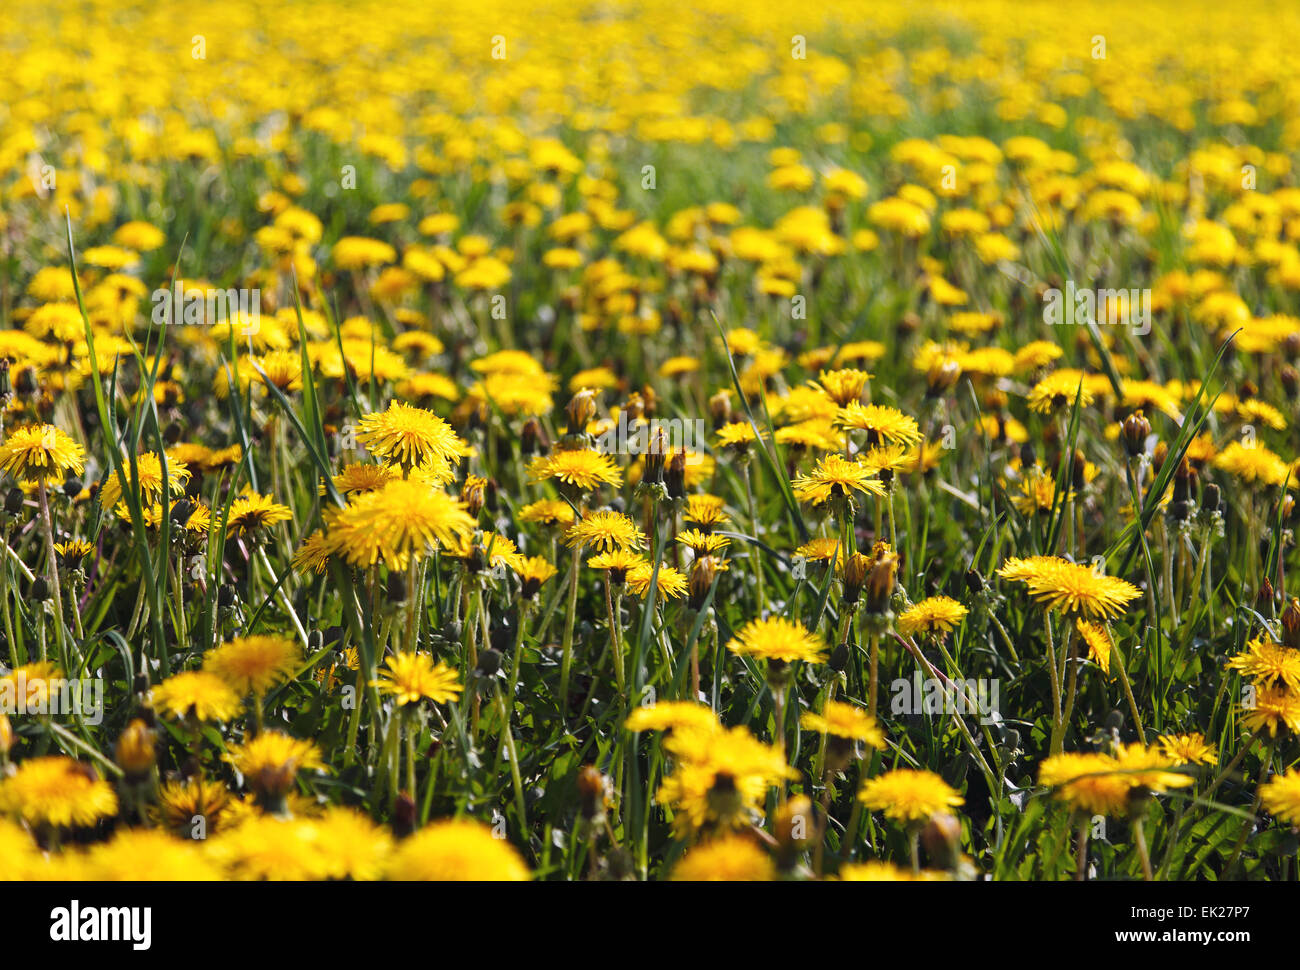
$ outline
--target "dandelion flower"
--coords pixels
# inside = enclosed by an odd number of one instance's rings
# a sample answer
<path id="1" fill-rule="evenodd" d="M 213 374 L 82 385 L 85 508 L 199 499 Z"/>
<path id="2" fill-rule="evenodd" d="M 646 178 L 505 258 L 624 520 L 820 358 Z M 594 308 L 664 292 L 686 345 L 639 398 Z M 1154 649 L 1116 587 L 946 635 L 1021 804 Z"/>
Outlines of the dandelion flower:
<path id="1" fill-rule="evenodd" d="M 402 842 L 393 854 L 388 869 L 388 878 L 400 881 L 526 881 L 531 877 L 528 868 L 518 853 L 509 843 L 495 837 L 487 825 L 468 819 L 457 819 L 433 823 Z"/>
<path id="2" fill-rule="evenodd" d="M 753 656 L 767 660 L 788 663 L 800 660 L 811 663 L 821 663 L 824 659 L 824 643 L 814 634 L 798 623 L 778 616 L 752 621 L 742 628 L 728 645 L 728 650 L 742 656 Z"/>
<path id="3" fill-rule="evenodd" d="M 801 716 L 800 723 L 803 728 L 844 740 L 863 742 L 874 748 L 883 750 L 885 746 L 884 734 L 875 718 L 856 705 L 828 700 L 822 715 L 807 711 Z"/>
<path id="4" fill-rule="evenodd" d="M 62 480 L 66 472 L 83 473 L 85 454 L 83 448 L 62 430 L 48 425 L 32 425 L 15 429 L 0 445 L 0 469 L 20 481 L 38 483 Z"/>
<path id="5" fill-rule="evenodd" d="M 446 703 L 455 700 L 463 690 L 456 670 L 442 663 L 435 664 L 428 655 L 417 653 L 402 653 L 387 657 L 385 664 L 387 668 L 372 684 L 383 693 L 393 695 L 398 705 L 402 706 L 428 699 L 436 703 Z"/>
<path id="6" fill-rule="evenodd" d="M 248 637 L 239 637 L 223 644 L 206 655 L 202 670 L 218 675 L 242 696 L 251 693 L 260 695 L 293 673 L 301 659 L 301 652 L 295 642 L 281 637 L 265 635 L 256 635 Z"/>
<path id="7" fill-rule="evenodd" d="M 366 414 L 359 423 L 356 436 L 370 453 L 401 468 L 406 475 L 413 468 L 434 462 L 455 464 L 465 452 L 465 444 L 446 421 L 429 411 L 394 400 L 385 412 Z"/>
<path id="8" fill-rule="evenodd" d="M 630 549 L 644 548 L 646 537 L 633 520 L 621 513 L 610 511 L 595 511 L 587 514 L 565 532 L 565 544 L 571 547 L 590 546 L 605 552 L 615 548 Z"/>
<path id="9" fill-rule="evenodd" d="M 750 838 L 740 835 L 730 835 L 696 846 L 688 851 L 672 870 L 672 879 L 676 881 L 721 881 L 725 882 L 748 881 L 770 881 L 776 878 L 776 868 L 770 856 Z"/>
<path id="10" fill-rule="evenodd" d="M 965 606 L 950 597 L 944 596 L 934 596 L 921 600 L 906 610 L 898 617 L 897 624 L 898 630 L 905 635 L 911 636 L 919 632 L 938 634 L 950 632 L 965 618 L 969 611 Z"/>
<path id="11" fill-rule="evenodd" d="M 883 811 L 887 817 L 900 822 L 917 823 L 926 821 L 933 816 L 963 804 L 963 798 L 936 774 L 925 770 L 896 769 L 881 776 L 867 780 L 857 796 L 867 809 Z"/>
<path id="12" fill-rule="evenodd" d="M 20 764 L 13 775 L 0 782 L 0 811 L 19 817 L 32 824 L 62 827 L 91 825 L 100 819 L 115 816 L 118 808 L 117 797 L 111 784 L 99 778 L 90 766 L 66 757 L 54 755 L 29 758 Z"/>
<path id="13" fill-rule="evenodd" d="M 833 499 L 848 500 L 855 491 L 883 496 L 886 492 L 884 485 L 876 478 L 873 472 L 859 463 L 848 460 L 837 454 L 830 454 L 821 460 L 810 474 L 797 476 L 792 483 L 794 493 L 800 500 L 815 505 L 821 505 Z"/>
<path id="14" fill-rule="evenodd" d="M 151 702 L 154 709 L 179 719 L 188 719 L 200 722 L 227 721 L 237 716 L 242 708 L 240 697 L 223 677 L 208 671 L 188 671 L 173 675 L 151 690 Z"/>
<path id="15" fill-rule="evenodd" d="M 548 456 L 538 456 L 529 466 L 528 471 L 535 483 L 553 479 L 580 492 L 593 492 L 602 485 L 619 486 L 622 482 L 622 475 L 610 456 L 599 452 L 585 449 L 556 450 Z"/>

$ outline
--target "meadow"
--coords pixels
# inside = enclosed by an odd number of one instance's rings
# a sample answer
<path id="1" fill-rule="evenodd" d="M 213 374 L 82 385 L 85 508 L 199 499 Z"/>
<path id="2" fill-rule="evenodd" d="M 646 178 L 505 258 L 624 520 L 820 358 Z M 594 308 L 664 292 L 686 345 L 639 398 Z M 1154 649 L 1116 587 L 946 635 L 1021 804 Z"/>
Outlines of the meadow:
<path id="1" fill-rule="evenodd" d="M 1137 2 L 779 3 L 490 0 L 444 5 L 345 0 L 8 0 L 0 13 L 0 732 L 0 878 L 24 880 L 1295 880 L 1300 817 L 1300 620 L 1295 493 L 1300 484 L 1300 87 L 1294 6 Z"/>

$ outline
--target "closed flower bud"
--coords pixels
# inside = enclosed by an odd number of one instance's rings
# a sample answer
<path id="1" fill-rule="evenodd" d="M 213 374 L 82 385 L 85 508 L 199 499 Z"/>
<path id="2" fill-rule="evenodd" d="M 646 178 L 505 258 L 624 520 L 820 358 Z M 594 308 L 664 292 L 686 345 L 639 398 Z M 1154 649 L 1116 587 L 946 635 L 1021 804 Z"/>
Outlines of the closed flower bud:
<path id="1" fill-rule="evenodd" d="M 1212 483 L 1206 486 L 1202 498 L 1202 503 L 1205 510 L 1210 513 L 1217 512 L 1220 504 L 1221 494 L 1219 486 Z"/>
<path id="2" fill-rule="evenodd" d="M 1078 489 L 1083 488 L 1086 484 L 1086 479 L 1087 461 L 1082 451 L 1076 448 L 1073 453 L 1072 462 L 1072 487 Z"/>
<path id="3" fill-rule="evenodd" d="M 790 798 L 778 808 L 774 820 L 774 835 L 781 848 L 802 851 L 812 844 L 816 833 L 814 807 L 812 802 L 806 795 L 798 795 Z"/>
<path id="4" fill-rule="evenodd" d="M 1157 443 L 1153 451 L 1152 458 L 1152 468 L 1154 473 L 1158 475 L 1168 455 L 1168 448 L 1166 443 L 1162 441 Z"/>
<path id="5" fill-rule="evenodd" d="M 155 765 L 156 757 L 156 735 L 142 719 L 136 719 L 131 721 L 117 741 L 115 752 L 115 759 L 129 781 L 137 781 L 148 775 Z"/>
<path id="6" fill-rule="evenodd" d="M 716 562 L 712 556 L 701 556 L 693 562 L 689 577 L 689 588 L 688 605 L 691 610 L 698 611 L 702 609 L 709 592 L 712 587 L 716 574 Z"/>
<path id="7" fill-rule="evenodd" d="M 476 669 L 476 673 L 481 677 L 488 678 L 495 676 L 500 669 L 502 657 L 501 653 L 492 647 L 480 653 Z"/>
<path id="8" fill-rule="evenodd" d="M 31 588 L 31 596 L 34 601 L 40 602 L 44 602 L 50 599 L 51 594 L 48 582 L 44 576 L 39 576 L 34 579 Z"/>
<path id="9" fill-rule="evenodd" d="M 643 398 L 639 392 L 632 392 L 629 396 L 623 410 L 627 415 L 628 423 L 632 424 L 640 421 L 645 416 L 645 403 Z"/>
<path id="10" fill-rule="evenodd" d="M 406 792 L 401 792 L 397 797 L 393 808 L 392 821 L 393 834 L 399 839 L 403 839 L 413 834 L 416 828 L 417 814 L 417 806 L 411 795 Z"/>
<path id="11" fill-rule="evenodd" d="M 709 398 L 709 405 L 710 413 L 715 430 L 730 422 L 732 410 L 731 405 L 731 396 L 729 392 L 722 389 Z"/>
<path id="12" fill-rule="evenodd" d="M 406 601 L 408 593 L 406 580 L 404 574 L 398 571 L 391 571 L 388 576 L 386 587 L 387 597 L 390 603 L 402 603 Z"/>
<path id="13" fill-rule="evenodd" d="M 460 500 L 465 503 L 468 514 L 473 518 L 477 518 L 484 505 L 486 488 L 486 480 L 478 476 L 471 475 L 467 477 L 461 489 Z"/>
<path id="14" fill-rule="evenodd" d="M 971 593 L 976 594 L 983 592 L 985 583 L 981 575 L 972 568 L 966 571 L 965 578 L 967 587 Z"/>
<path id="15" fill-rule="evenodd" d="M 521 432 L 520 441 L 521 453 L 525 456 L 548 453 L 550 449 L 549 438 L 537 417 L 532 417 L 525 423 Z"/>
<path id="16" fill-rule="evenodd" d="M 933 364 L 926 373 L 927 391 L 927 397 L 934 398 L 941 396 L 955 386 L 961 375 L 961 368 L 959 363 L 950 359 L 946 359 Z"/>
<path id="17" fill-rule="evenodd" d="M 1287 364 L 1282 367 L 1280 373 L 1280 379 L 1287 397 L 1293 399 L 1300 393 L 1300 373 L 1294 366 Z"/>
<path id="18" fill-rule="evenodd" d="M 872 566 L 872 559 L 864 554 L 856 552 L 848 556 L 844 564 L 843 582 L 844 586 L 843 599 L 845 604 L 850 607 L 857 606 L 864 583 L 866 582 Z"/>
<path id="19" fill-rule="evenodd" d="M 1128 416 L 1123 423 L 1121 436 L 1127 453 L 1129 457 L 1136 457 L 1144 452 L 1146 439 L 1151 434 L 1151 424 L 1140 409 Z"/>
<path id="20" fill-rule="evenodd" d="M 685 478 L 686 468 L 686 455 L 683 448 L 680 452 L 674 454 L 668 462 L 664 477 L 664 482 L 670 498 L 676 500 L 684 499 L 686 492 Z"/>
<path id="21" fill-rule="evenodd" d="M 890 601 L 895 591 L 900 560 L 898 555 L 890 550 L 877 555 L 867 577 L 865 606 L 868 612 L 875 614 L 883 614 L 889 611 Z"/>
<path id="22" fill-rule="evenodd" d="M 933 867 L 944 870 L 955 869 L 961 857 L 960 845 L 961 825 L 957 818 L 947 812 L 933 815 L 922 831 L 921 842 Z"/>
<path id="23" fill-rule="evenodd" d="M 671 446 L 667 433 L 660 427 L 656 427 L 652 433 L 647 448 L 647 452 L 644 458 L 644 467 L 642 481 L 650 485 L 660 485 L 663 481 L 668 451 Z"/>
<path id="24" fill-rule="evenodd" d="M 1281 620 L 1283 632 L 1282 640 L 1285 645 L 1293 649 L 1300 649 L 1300 599 L 1292 597 L 1282 615 Z"/>
<path id="25" fill-rule="evenodd" d="M 595 392 L 589 389 L 582 389 L 573 395 L 566 407 L 567 434 L 580 434 L 584 432 L 588 424 L 596 417 L 597 411 Z"/>
<path id="26" fill-rule="evenodd" d="M 606 777 L 594 766 L 589 764 L 581 770 L 578 777 L 578 787 L 581 813 L 584 819 L 590 822 L 601 816 L 604 812 L 607 787 Z"/>
<path id="27" fill-rule="evenodd" d="M 835 646 L 831 652 L 828 662 L 828 666 L 837 673 L 844 671 L 847 668 L 851 650 L 849 643 L 845 642 Z"/>

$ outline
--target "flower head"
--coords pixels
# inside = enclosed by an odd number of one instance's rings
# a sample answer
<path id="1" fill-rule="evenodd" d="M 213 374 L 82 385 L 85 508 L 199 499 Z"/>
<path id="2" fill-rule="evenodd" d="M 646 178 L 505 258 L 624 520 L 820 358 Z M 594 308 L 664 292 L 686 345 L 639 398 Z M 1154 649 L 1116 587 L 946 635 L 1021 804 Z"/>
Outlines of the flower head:
<path id="1" fill-rule="evenodd" d="M 531 877 L 528 868 L 516 850 L 508 843 L 495 837 L 489 827 L 471 819 L 457 819 L 432 823 L 401 843 L 393 855 L 388 868 L 388 878 L 401 881 L 526 881 Z"/>
<path id="2" fill-rule="evenodd" d="M 788 663 L 801 660 L 811 663 L 821 663 L 824 659 L 824 642 L 799 623 L 778 616 L 749 622 L 739 631 L 728 645 L 728 650 L 741 656 L 752 656 L 767 660 Z"/>
<path id="3" fill-rule="evenodd" d="M 206 656 L 202 669 L 220 677 L 242 696 L 251 693 L 261 695 L 271 687 L 287 678 L 295 669 L 301 658 L 301 651 L 293 641 L 280 637 L 264 635 L 236 638 L 221 645 Z"/>
<path id="4" fill-rule="evenodd" d="M 900 632 L 910 636 L 918 632 L 937 634 L 949 632 L 966 617 L 969 611 L 965 606 L 950 597 L 944 596 L 934 596 L 921 600 L 906 610 L 898 617 L 897 626 Z"/>
<path id="5" fill-rule="evenodd" d="M 52 755 L 29 758 L 22 762 L 12 776 L 0 782 L 0 811 L 19 817 L 32 824 L 61 827 L 93 825 L 99 819 L 117 814 L 118 804 L 113 786 L 100 778 L 89 765 L 63 756 Z"/>
<path id="6" fill-rule="evenodd" d="M 865 782 L 858 796 L 867 809 L 883 811 L 887 817 L 900 822 L 915 823 L 927 821 L 932 816 L 963 804 L 963 798 L 936 774 L 925 770 L 897 769 Z"/>
<path id="7" fill-rule="evenodd" d="M 84 470 L 85 450 L 66 433 L 51 424 L 27 426 L 13 430 L 0 445 L 0 469 L 20 481 L 37 483 L 62 481 L 65 474 L 70 471 L 79 474 Z"/>
<path id="8" fill-rule="evenodd" d="M 209 670 L 181 672 L 170 677 L 152 689 L 151 698 L 154 708 L 175 718 L 202 722 L 213 721 L 227 721 L 237 716 L 242 708 L 240 696 L 224 677 Z"/>
<path id="9" fill-rule="evenodd" d="M 385 662 L 386 670 L 381 672 L 381 677 L 371 683 L 382 692 L 393 695 L 400 706 L 428 699 L 436 703 L 445 703 L 455 700 L 463 690 L 457 673 L 453 668 L 441 663 L 434 664 L 428 655 L 416 653 L 401 653 L 387 657 Z"/>
<path id="10" fill-rule="evenodd" d="M 1004 578 L 1022 581 L 1027 585 L 1031 597 L 1053 611 L 1073 615 L 1108 618 L 1122 614 L 1127 604 L 1141 595 L 1139 588 L 1124 580 L 1096 572 L 1089 567 L 1047 555 L 1026 560 L 1009 559 L 997 573 Z"/>
<path id="11" fill-rule="evenodd" d="M 360 420 L 356 436 L 369 452 L 408 473 L 414 468 L 432 463 L 455 464 L 466 451 L 465 443 L 459 438 L 446 421 L 429 411 L 394 400 L 385 412 L 367 414 Z"/>

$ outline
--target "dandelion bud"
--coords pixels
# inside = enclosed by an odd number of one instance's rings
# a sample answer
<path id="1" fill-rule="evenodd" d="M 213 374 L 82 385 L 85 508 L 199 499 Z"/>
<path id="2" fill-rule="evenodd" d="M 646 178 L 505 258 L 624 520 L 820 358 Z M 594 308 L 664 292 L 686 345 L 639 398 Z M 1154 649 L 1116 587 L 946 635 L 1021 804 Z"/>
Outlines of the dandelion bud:
<path id="1" fill-rule="evenodd" d="M 1145 451 L 1145 442 L 1151 431 L 1151 426 L 1141 410 L 1137 410 L 1126 418 L 1122 425 L 1122 438 L 1124 446 L 1129 457 L 1136 457 Z"/>
<path id="2" fill-rule="evenodd" d="M 623 410 L 627 415 L 629 424 L 638 422 L 645 416 L 645 405 L 644 400 L 639 392 L 632 392 L 629 396 Z"/>
<path id="3" fill-rule="evenodd" d="M 477 518 L 485 503 L 486 480 L 481 477 L 472 475 L 467 477 L 461 489 L 460 500 L 465 503 L 468 514 L 473 518 Z"/>
<path id="4" fill-rule="evenodd" d="M 714 429 L 718 429 L 730 422 L 732 412 L 730 391 L 720 390 L 709 398 L 709 407 Z"/>
<path id="5" fill-rule="evenodd" d="M 597 411 L 595 392 L 589 389 L 582 389 L 573 395 L 566 407 L 567 434 L 580 434 L 584 432 L 588 424 L 596 417 Z"/>
<path id="6" fill-rule="evenodd" d="M 501 665 L 502 655 L 496 648 L 490 648 L 480 653 L 476 669 L 476 674 L 481 677 L 486 678 L 494 677 L 500 669 Z"/>
<path id="7" fill-rule="evenodd" d="M 830 655 L 828 662 L 828 666 L 837 673 L 843 672 L 847 667 L 851 648 L 849 642 L 844 642 L 835 646 Z"/>
<path id="8" fill-rule="evenodd" d="M 218 590 L 218 604 L 220 608 L 229 609 L 234 605 L 236 600 L 236 591 L 234 586 L 228 583 L 222 583 Z"/>
<path id="9" fill-rule="evenodd" d="M 386 587 L 386 592 L 389 602 L 396 604 L 405 602 L 408 594 L 405 576 L 400 571 L 391 571 L 388 576 Z"/>
<path id="10" fill-rule="evenodd" d="M 1027 442 L 1020 447 L 1020 463 L 1022 468 L 1032 468 L 1037 462 L 1036 451 L 1031 443 Z"/>
<path id="11" fill-rule="evenodd" d="M 520 441 L 521 454 L 528 456 L 550 452 L 550 443 L 545 431 L 537 417 L 532 417 L 525 423 L 521 432 Z"/>
<path id="12" fill-rule="evenodd" d="M 1185 457 L 1175 472 L 1173 494 L 1170 509 L 1171 514 L 1176 521 L 1185 521 L 1190 514 L 1197 474 Z"/>
<path id="13" fill-rule="evenodd" d="M 1261 584 L 1257 598 L 1257 602 L 1261 604 L 1271 604 L 1275 596 L 1275 591 L 1270 579 L 1264 578 Z"/>
<path id="14" fill-rule="evenodd" d="M 392 823 L 394 835 L 399 839 L 403 839 L 413 834 L 416 828 L 417 812 L 416 802 L 408 792 L 400 792 L 396 799 L 393 810 Z"/>
<path id="15" fill-rule="evenodd" d="M 25 397 L 31 395 L 36 391 L 37 387 L 33 370 L 28 368 L 23 370 L 19 371 L 15 388 L 18 394 Z"/>
<path id="16" fill-rule="evenodd" d="M 1239 387 L 1238 398 L 1242 401 L 1246 401 L 1254 398 L 1258 396 L 1258 387 L 1253 380 L 1248 379 L 1243 381 Z"/>
<path id="17" fill-rule="evenodd" d="M 812 844 L 815 834 L 815 817 L 813 802 L 806 795 L 792 796 L 778 809 L 774 819 L 774 835 L 782 850 L 803 851 Z"/>
<path id="18" fill-rule="evenodd" d="M 931 366 L 926 375 L 927 387 L 927 398 L 937 398 L 955 386 L 961 375 L 961 368 L 959 363 L 949 358 L 938 362 Z"/>
<path id="19" fill-rule="evenodd" d="M 845 605 L 851 608 L 855 607 L 858 603 L 863 586 L 866 582 L 872 566 L 872 559 L 864 554 L 856 552 L 848 556 L 844 564 L 843 585 L 844 585 L 843 598 Z"/>
<path id="20" fill-rule="evenodd" d="M 181 498 L 175 503 L 170 512 L 170 518 L 172 523 L 179 528 L 184 528 L 195 511 L 195 507 L 193 503 L 185 498 Z"/>
<path id="21" fill-rule="evenodd" d="M 921 842 L 932 865 L 936 868 L 947 870 L 955 869 L 961 857 L 960 844 L 961 826 L 959 821 L 950 813 L 941 813 L 933 816 L 923 829 L 921 835 Z"/>
<path id="22" fill-rule="evenodd" d="M 1280 378 L 1285 392 L 1288 398 L 1295 399 L 1300 392 L 1300 373 L 1293 365 L 1287 364 L 1282 367 L 1280 373 Z"/>
<path id="23" fill-rule="evenodd" d="M 1152 468 L 1154 473 L 1158 475 L 1168 455 L 1168 448 L 1166 443 L 1162 441 L 1157 443 L 1153 451 L 1152 458 Z"/>
<path id="24" fill-rule="evenodd" d="M 128 781 L 139 781 L 149 774 L 155 765 L 156 757 L 156 736 L 143 719 L 133 719 L 118 740 L 115 749 L 115 760 L 123 770 Z"/>
<path id="25" fill-rule="evenodd" d="M 695 559 L 691 569 L 689 579 L 689 597 L 688 604 L 690 609 L 697 612 L 703 608 L 704 603 L 713 584 L 716 574 L 716 564 L 714 558 L 706 555 Z"/>
<path id="26" fill-rule="evenodd" d="M 900 560 L 898 555 L 890 550 L 877 556 L 866 579 L 866 609 L 873 614 L 883 614 L 889 611 L 890 600 L 895 591 Z"/>
<path id="27" fill-rule="evenodd" d="M 67 498 L 72 499 L 76 497 L 82 490 L 83 486 L 82 480 L 74 476 L 70 476 L 64 482 L 62 486 L 63 493 Z"/>
<path id="28" fill-rule="evenodd" d="M 685 448 L 672 456 L 668 463 L 664 478 L 664 483 L 667 489 L 669 497 L 674 500 L 679 500 L 684 498 L 686 494 L 685 476 L 686 468 L 686 459 Z"/>
<path id="29" fill-rule="evenodd" d="M 31 596 L 34 601 L 39 602 L 44 602 L 50 599 L 51 595 L 48 582 L 44 576 L 39 576 L 34 579 L 31 588 Z"/>
<path id="30" fill-rule="evenodd" d="M 578 785 L 581 813 L 584 819 L 591 823 L 603 814 L 606 792 L 606 778 L 594 765 L 588 765 L 581 770 L 578 777 Z"/>
<path id="31" fill-rule="evenodd" d="M 1221 495 L 1219 486 L 1212 483 L 1206 486 L 1202 498 L 1202 503 L 1205 510 L 1210 513 L 1217 512 L 1219 507 Z"/>
<path id="32" fill-rule="evenodd" d="M 977 595 L 983 592 L 986 583 L 978 572 L 971 568 L 966 571 L 965 575 L 965 579 L 968 590 L 972 593 Z"/>
<path id="33" fill-rule="evenodd" d="M 642 481 L 649 485 L 660 485 L 663 481 L 667 453 L 670 447 L 669 437 L 661 427 L 657 427 L 652 433 L 644 460 L 644 467 Z"/>
<path id="34" fill-rule="evenodd" d="M 1074 449 L 1072 459 L 1072 487 L 1076 489 L 1083 488 L 1086 484 L 1086 479 L 1087 461 L 1081 449 Z"/>
<path id="35" fill-rule="evenodd" d="M 1300 649 L 1300 599 L 1292 597 L 1283 613 L 1281 618 L 1283 633 L 1283 644 L 1293 649 Z"/>

